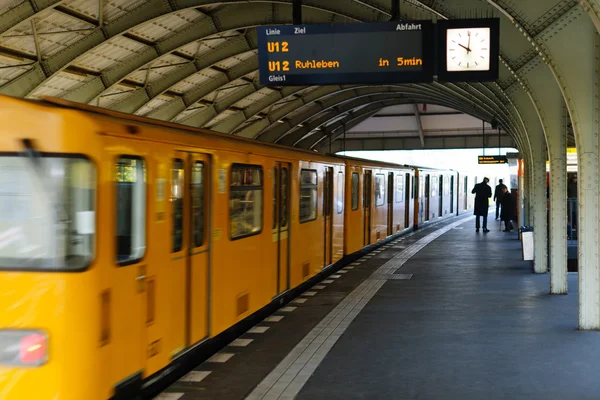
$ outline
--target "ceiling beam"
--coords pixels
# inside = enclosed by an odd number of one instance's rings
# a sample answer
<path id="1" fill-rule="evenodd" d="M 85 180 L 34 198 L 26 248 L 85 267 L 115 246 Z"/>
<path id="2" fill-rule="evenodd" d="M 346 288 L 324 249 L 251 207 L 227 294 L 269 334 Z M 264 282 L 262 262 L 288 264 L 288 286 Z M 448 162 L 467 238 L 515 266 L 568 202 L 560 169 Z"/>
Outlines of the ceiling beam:
<path id="1" fill-rule="evenodd" d="M 414 103 L 416 104 L 413 104 L 414 115 L 416 120 L 418 131 L 421 143 L 421 147 L 425 147 L 424 135 L 422 123 L 420 115 L 418 108 L 418 104 Z"/>
<path id="2" fill-rule="evenodd" d="M 328 154 L 331 147 L 331 153 L 335 153 L 341 151 L 366 151 L 389 150 L 422 150 L 419 145 L 419 140 L 415 137 L 407 137 L 405 138 L 369 138 L 338 140 L 333 140 L 331 144 L 325 140 L 320 141 L 316 149 L 320 152 Z M 424 149 L 428 150 L 443 149 L 463 149 L 468 148 L 477 149 L 481 149 L 482 142 L 480 137 L 466 136 L 439 136 L 429 138 Z M 498 148 L 492 147 L 497 145 L 496 138 L 490 137 L 486 139 L 486 149 L 491 147 L 490 153 Z M 503 141 L 503 147 L 508 147 L 517 148 L 516 143 L 512 138 L 507 137 Z"/>

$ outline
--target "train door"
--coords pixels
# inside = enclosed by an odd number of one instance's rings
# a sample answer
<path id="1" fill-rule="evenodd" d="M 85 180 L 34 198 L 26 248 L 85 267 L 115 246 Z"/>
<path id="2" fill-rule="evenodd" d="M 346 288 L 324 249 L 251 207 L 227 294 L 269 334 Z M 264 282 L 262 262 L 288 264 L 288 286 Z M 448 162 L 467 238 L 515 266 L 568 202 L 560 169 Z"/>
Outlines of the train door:
<path id="1" fill-rule="evenodd" d="M 439 179 L 438 202 L 438 217 L 442 217 L 443 215 L 443 205 L 444 183 L 443 185 L 444 180 L 444 176 L 440 174 Z"/>
<path id="2" fill-rule="evenodd" d="M 411 189 L 412 191 L 411 184 L 411 178 L 409 173 L 405 173 L 405 186 L 404 195 L 405 199 L 404 204 L 405 209 L 404 210 L 404 227 L 405 229 L 409 227 L 410 221 L 409 223 L 410 211 L 410 207 Z"/>
<path id="3" fill-rule="evenodd" d="M 468 177 L 465 177 L 464 180 L 464 189 L 463 187 L 464 193 L 464 210 L 467 210 L 468 208 Z"/>
<path id="4" fill-rule="evenodd" d="M 367 169 L 364 173 L 363 188 L 363 213 L 364 217 L 363 228 L 364 228 L 363 235 L 364 239 L 363 241 L 363 245 L 366 246 L 370 244 L 371 228 L 371 208 L 372 186 L 372 171 Z"/>
<path id="5" fill-rule="evenodd" d="M 209 242 L 206 232 L 209 232 L 208 217 L 209 213 L 209 159 L 207 155 L 178 152 L 174 157 L 171 172 L 169 200 L 171 205 L 172 242 L 170 246 L 171 255 L 169 263 L 170 304 L 171 331 L 181 333 L 176 340 L 177 350 L 171 355 L 176 356 L 183 353 L 186 349 L 208 336 L 209 306 Z M 148 286 L 148 297 L 152 289 Z"/>
<path id="6" fill-rule="evenodd" d="M 418 188 L 417 194 L 418 192 L 418 202 L 419 206 L 418 215 L 418 223 L 421 224 L 425 221 L 425 201 L 426 201 L 424 192 L 425 192 L 424 188 L 425 188 L 424 182 L 425 176 L 420 174 L 417 182 Z"/>
<path id="7" fill-rule="evenodd" d="M 115 262 L 117 266 L 114 270 L 113 287 L 102 294 L 103 304 L 127 304 L 127 307 L 113 307 L 114 313 L 112 320 L 105 316 L 103 340 L 106 344 L 110 339 L 110 329 L 114 331 L 113 335 L 123 339 L 114 343 L 115 349 L 124 358 L 113 365 L 116 375 L 134 377 L 138 375 L 140 370 L 146 370 L 150 362 L 147 351 L 149 329 L 148 322 L 148 278 L 153 279 L 154 272 L 148 269 L 147 246 L 148 238 L 146 225 L 148 203 L 146 175 L 149 166 L 147 160 L 131 151 L 127 151 L 127 155 L 116 154 L 114 160 L 114 207 L 116 208 L 114 216 L 115 230 Z M 130 149 L 136 148 L 136 143 L 125 141 L 119 143 L 124 149 L 130 144 Z M 113 311 L 102 311 L 106 315 Z M 113 144 L 109 138 L 106 144 Z M 144 148 L 139 150 L 141 152 L 148 149 Z"/>
<path id="8" fill-rule="evenodd" d="M 454 176 L 453 174 L 450 178 L 450 212 L 451 214 L 454 213 L 454 200 L 455 192 L 454 183 L 455 181 Z"/>
<path id="9" fill-rule="evenodd" d="M 388 207 L 388 229 L 387 236 L 392 235 L 394 232 L 393 224 L 394 218 L 394 204 L 393 200 L 394 196 L 394 173 L 389 171 L 388 176 L 388 197 L 387 201 Z"/>
<path id="10" fill-rule="evenodd" d="M 329 266 L 332 262 L 332 247 L 333 223 L 332 219 L 333 199 L 333 167 L 327 167 L 325 171 L 324 188 L 324 192 L 323 197 L 324 201 L 323 208 L 323 214 L 325 223 L 324 236 L 324 266 Z"/>
<path id="11" fill-rule="evenodd" d="M 290 261 L 290 255 L 289 206 L 290 197 L 289 194 L 289 179 L 291 167 L 290 163 L 277 162 L 274 171 L 274 180 L 273 217 L 273 241 L 277 242 L 277 280 L 276 284 L 277 290 L 277 294 L 283 293 L 289 289 L 290 281 L 289 275 Z"/>
<path id="12" fill-rule="evenodd" d="M 425 186 L 424 190 L 425 190 L 424 196 L 425 200 L 425 211 L 424 218 L 427 222 L 430 218 L 430 199 L 431 195 L 430 184 L 430 176 L 428 173 L 425 178 Z"/>

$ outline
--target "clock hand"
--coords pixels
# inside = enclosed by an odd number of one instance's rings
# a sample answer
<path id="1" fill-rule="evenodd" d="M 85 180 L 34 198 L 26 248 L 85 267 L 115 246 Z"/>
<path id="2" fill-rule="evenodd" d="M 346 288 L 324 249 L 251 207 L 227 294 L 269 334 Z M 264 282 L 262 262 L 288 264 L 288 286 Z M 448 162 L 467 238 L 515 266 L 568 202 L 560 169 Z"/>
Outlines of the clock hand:
<path id="1" fill-rule="evenodd" d="M 470 49 L 469 48 L 462 45 L 463 44 L 458 44 L 458 45 L 466 50 L 468 51 L 466 52 L 470 52 Z"/>
<path id="2" fill-rule="evenodd" d="M 470 30 L 468 33 L 468 37 L 467 52 L 469 53 L 471 51 L 470 47 L 470 43 L 471 35 Z"/>

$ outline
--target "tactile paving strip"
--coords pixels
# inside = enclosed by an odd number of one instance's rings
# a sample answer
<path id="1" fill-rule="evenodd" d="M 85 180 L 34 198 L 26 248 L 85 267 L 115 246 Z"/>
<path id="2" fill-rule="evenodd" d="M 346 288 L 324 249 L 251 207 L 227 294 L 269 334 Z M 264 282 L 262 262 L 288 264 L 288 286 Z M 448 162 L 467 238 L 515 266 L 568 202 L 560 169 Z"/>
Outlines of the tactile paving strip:
<path id="1" fill-rule="evenodd" d="M 464 223 L 467 218 L 461 219 L 429 234 L 408 247 L 381 266 L 355 289 L 311 331 L 301 341 L 245 399 L 250 400 L 294 399 L 332 347 L 354 319 L 388 279 L 408 279 L 404 276 L 413 274 L 393 274 L 415 254 L 435 239 L 457 226 Z M 390 278 L 396 275 L 400 278 Z"/>

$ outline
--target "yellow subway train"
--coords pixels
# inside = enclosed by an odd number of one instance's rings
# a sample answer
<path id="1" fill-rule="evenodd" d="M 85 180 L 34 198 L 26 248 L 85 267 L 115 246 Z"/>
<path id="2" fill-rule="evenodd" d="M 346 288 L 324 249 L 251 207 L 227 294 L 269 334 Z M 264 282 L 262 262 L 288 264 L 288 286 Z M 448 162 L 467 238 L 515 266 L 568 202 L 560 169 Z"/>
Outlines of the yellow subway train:
<path id="1" fill-rule="evenodd" d="M 474 178 L 449 170 L 439 170 L 319 154 L 115 112 L 50 98 L 34 102 L 0 95 L 0 399 L 87 400 L 117 398 L 133 399 L 197 363 L 213 347 L 234 337 L 235 331 L 259 315 L 266 315 L 326 274 L 379 242 L 430 223 L 472 209 Z"/>

